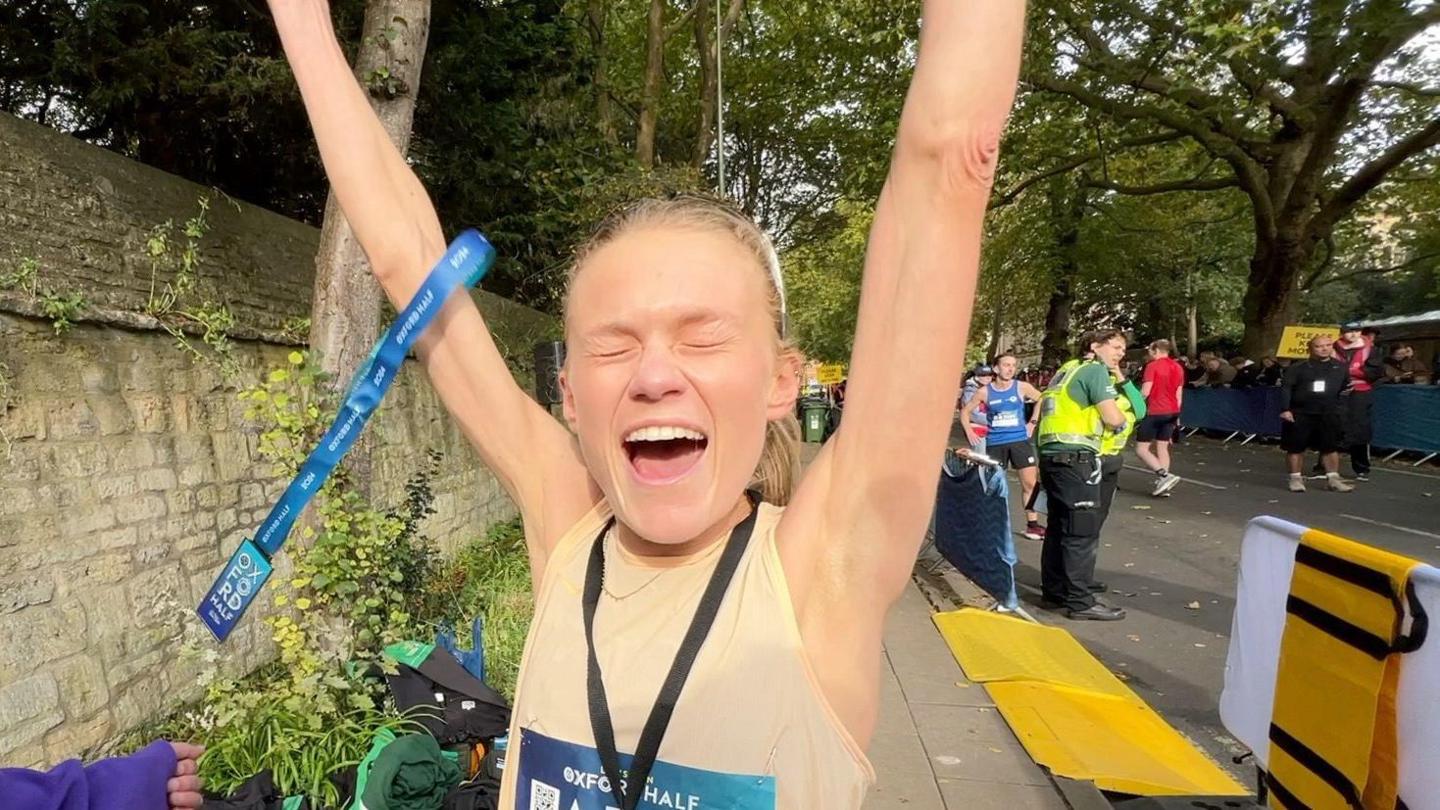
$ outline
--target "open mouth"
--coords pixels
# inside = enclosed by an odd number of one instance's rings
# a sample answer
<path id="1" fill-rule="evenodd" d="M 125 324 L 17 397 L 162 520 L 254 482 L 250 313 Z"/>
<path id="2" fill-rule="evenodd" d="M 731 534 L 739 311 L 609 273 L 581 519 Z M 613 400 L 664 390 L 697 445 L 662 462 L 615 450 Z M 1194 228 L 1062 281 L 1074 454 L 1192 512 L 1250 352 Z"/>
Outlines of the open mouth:
<path id="1" fill-rule="evenodd" d="M 634 430 L 624 438 L 623 445 L 628 459 L 637 478 L 646 484 L 663 484 L 673 482 L 683 477 L 697 465 L 703 456 L 708 445 L 708 437 L 693 429 L 676 426 L 649 426 Z"/>

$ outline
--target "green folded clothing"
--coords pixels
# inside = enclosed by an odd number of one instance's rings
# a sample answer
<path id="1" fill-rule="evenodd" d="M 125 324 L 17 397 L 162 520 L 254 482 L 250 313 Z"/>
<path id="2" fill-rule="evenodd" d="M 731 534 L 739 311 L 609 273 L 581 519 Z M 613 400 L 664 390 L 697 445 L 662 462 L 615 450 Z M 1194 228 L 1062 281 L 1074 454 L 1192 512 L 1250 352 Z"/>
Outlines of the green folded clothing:
<path id="1" fill-rule="evenodd" d="M 443 753 L 435 739 L 430 734 L 414 734 L 395 738 L 380 751 L 369 770 L 362 793 L 364 810 L 439 810 L 447 793 L 462 780 L 457 763 Z"/>

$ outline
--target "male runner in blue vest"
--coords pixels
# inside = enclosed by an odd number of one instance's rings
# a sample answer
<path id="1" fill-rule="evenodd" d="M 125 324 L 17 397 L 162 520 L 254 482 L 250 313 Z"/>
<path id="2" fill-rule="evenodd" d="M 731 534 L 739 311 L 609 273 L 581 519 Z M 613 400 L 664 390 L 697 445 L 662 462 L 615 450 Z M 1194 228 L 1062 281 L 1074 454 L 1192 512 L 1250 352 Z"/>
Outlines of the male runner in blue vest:
<path id="1" fill-rule="evenodd" d="M 972 423 L 975 411 L 983 407 L 988 417 L 985 454 L 997 461 L 1016 470 L 1022 486 L 1023 503 L 1028 507 L 1038 483 L 1038 461 L 1031 439 L 1040 414 L 1037 408 L 1032 418 L 1026 419 L 1025 402 L 1038 402 L 1041 393 L 1027 382 L 1015 379 L 1018 363 L 1014 354 L 1004 353 L 992 364 L 998 379 L 983 387 L 961 411 L 961 423 L 972 446 L 979 442 Z M 1045 529 L 1038 521 L 1038 514 L 1027 509 L 1024 536 L 1032 540 L 1043 540 Z"/>

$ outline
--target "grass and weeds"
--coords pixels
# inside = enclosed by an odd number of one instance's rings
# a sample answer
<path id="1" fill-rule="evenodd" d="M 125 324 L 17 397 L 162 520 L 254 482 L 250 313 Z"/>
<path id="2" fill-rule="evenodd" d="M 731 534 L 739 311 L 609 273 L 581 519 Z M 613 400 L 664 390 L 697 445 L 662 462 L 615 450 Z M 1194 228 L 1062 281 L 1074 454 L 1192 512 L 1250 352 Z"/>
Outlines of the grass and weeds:
<path id="1" fill-rule="evenodd" d="M 467 629 L 472 617 L 483 616 L 488 684 L 511 699 L 533 608 L 530 573 L 522 525 L 518 519 L 492 526 L 486 536 L 465 546 L 439 568 L 424 593 L 424 614 L 460 629 L 460 637 L 468 639 Z"/>
<path id="2" fill-rule="evenodd" d="M 200 768 L 208 790 L 225 796 L 261 769 L 271 769 L 277 786 L 288 795 L 303 793 L 330 807 L 340 800 L 329 775 L 359 763 L 378 729 L 415 730 L 413 724 L 397 713 L 379 681 L 342 666 L 312 673 L 297 683 L 293 666 L 277 661 L 239 680 L 215 679 L 208 684 L 205 698 L 165 718 L 130 732 L 117 749 L 134 750 L 157 738 L 195 741 L 208 747 Z M 528 563 L 520 521 L 515 520 L 493 525 L 484 537 L 473 541 L 436 566 L 414 598 L 416 639 L 430 641 L 441 623 L 466 628 L 474 616 L 483 616 L 488 684 L 508 697 L 512 695 L 532 610 Z"/>

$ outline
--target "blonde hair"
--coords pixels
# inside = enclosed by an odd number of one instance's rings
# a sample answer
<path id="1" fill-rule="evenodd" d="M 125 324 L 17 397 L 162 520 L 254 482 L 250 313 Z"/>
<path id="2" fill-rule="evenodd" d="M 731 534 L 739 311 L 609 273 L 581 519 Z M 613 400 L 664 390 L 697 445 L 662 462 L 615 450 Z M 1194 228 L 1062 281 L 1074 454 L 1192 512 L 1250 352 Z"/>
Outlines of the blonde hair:
<path id="1" fill-rule="evenodd" d="M 798 352 L 788 340 L 785 294 L 778 257 L 770 239 L 750 217 L 729 203 L 715 198 L 697 195 L 678 195 L 670 198 L 646 198 L 622 207 L 608 215 L 577 250 L 568 274 L 565 307 L 569 305 L 568 289 L 585 260 L 594 252 L 631 230 L 644 227 L 675 226 L 711 230 L 729 234 L 750 252 L 769 279 L 767 302 L 775 329 L 777 356 L 798 359 Z M 777 505 L 788 503 L 798 479 L 800 464 L 800 427 L 795 415 L 791 415 L 767 423 L 762 455 L 749 484 L 759 489 L 764 500 Z"/>

